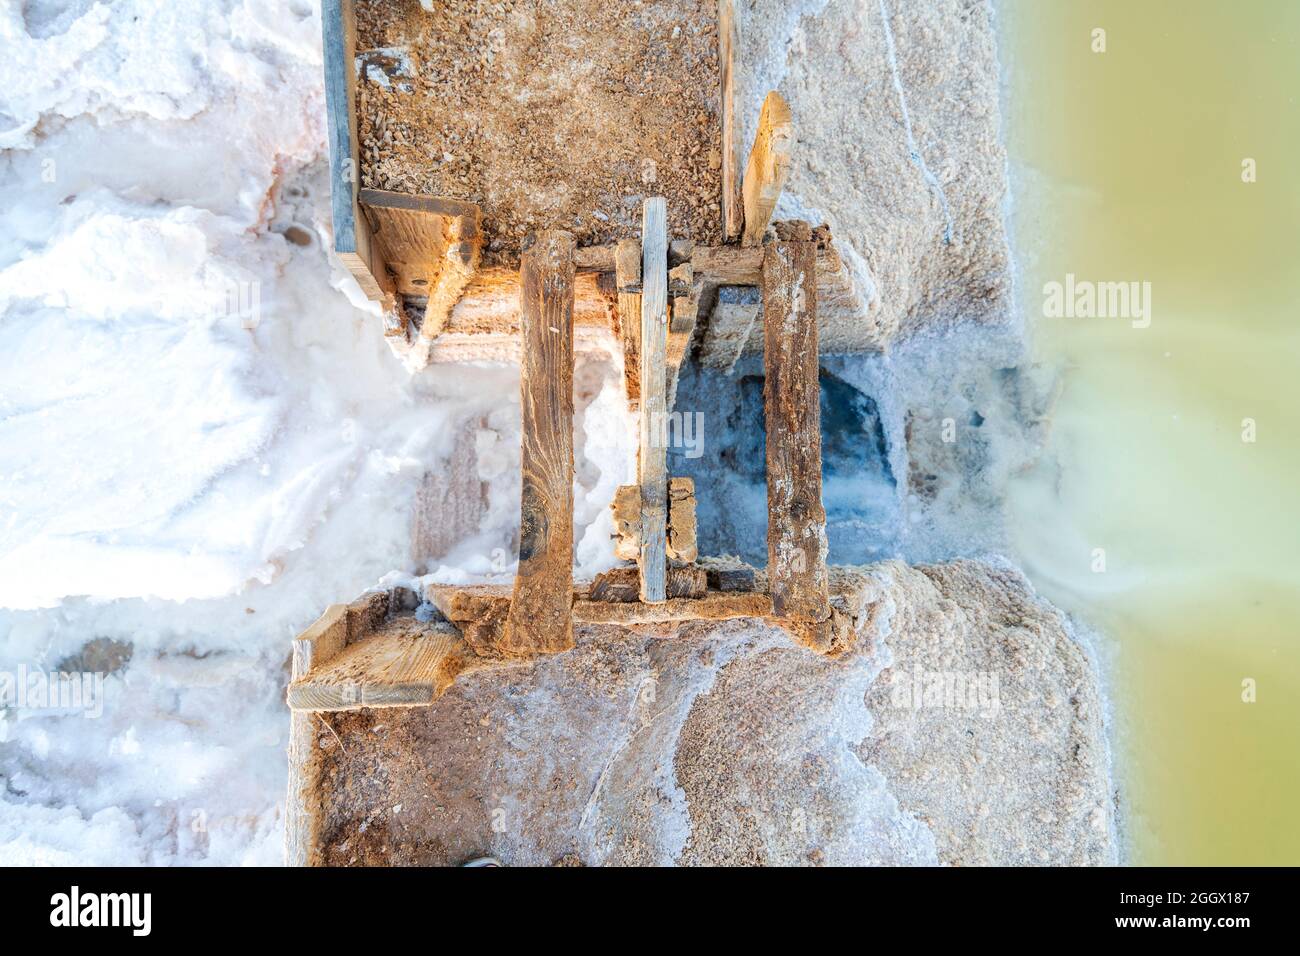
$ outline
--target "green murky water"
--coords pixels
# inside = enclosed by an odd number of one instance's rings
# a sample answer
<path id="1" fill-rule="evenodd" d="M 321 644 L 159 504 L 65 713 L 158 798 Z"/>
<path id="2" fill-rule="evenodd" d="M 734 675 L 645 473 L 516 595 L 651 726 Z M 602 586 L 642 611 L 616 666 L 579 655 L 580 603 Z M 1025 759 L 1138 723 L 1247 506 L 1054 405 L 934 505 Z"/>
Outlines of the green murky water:
<path id="1" fill-rule="evenodd" d="M 1020 309 L 1033 324 L 1039 356 L 1067 367 L 1048 461 L 1016 486 L 1011 509 L 1017 547 L 1038 589 L 1103 633 L 1131 862 L 1159 864 L 1300 863 L 1300 454 L 1300 4 L 1288 0 L 1009 1 L 999 5 L 1006 127 L 1014 189 L 1013 234 L 1019 270 Z M 1150 282 L 1150 325 L 1131 317 L 1044 318 L 1044 285 L 1069 275 L 1079 282 Z M 1243 182 L 1243 161 L 1253 159 L 1256 182 Z M 1105 30 L 1105 52 L 1094 52 L 1098 28 Z"/>

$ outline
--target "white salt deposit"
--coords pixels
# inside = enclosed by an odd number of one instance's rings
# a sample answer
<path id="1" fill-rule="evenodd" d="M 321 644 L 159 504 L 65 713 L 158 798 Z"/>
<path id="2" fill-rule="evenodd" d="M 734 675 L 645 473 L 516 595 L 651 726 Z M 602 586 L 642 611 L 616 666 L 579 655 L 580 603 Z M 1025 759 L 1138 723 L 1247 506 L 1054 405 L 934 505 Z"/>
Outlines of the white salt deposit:
<path id="1" fill-rule="evenodd" d="M 478 420 L 479 468 L 491 491 L 479 534 L 464 541 L 443 579 L 509 577 L 518 517 L 518 370 L 435 368 L 412 380 L 387 348 L 372 307 L 324 251 L 329 242 L 319 18 L 313 4 L 258 0 L 156 4 L 128 0 L 112 5 L 27 3 L 0 5 L 0 305 L 0 608 L 0 671 L 52 669 L 95 637 L 132 643 L 131 662 L 106 680 L 99 719 L 0 709 L 0 863 L 274 863 L 280 860 L 287 721 L 282 698 L 287 641 L 331 602 L 353 597 L 393 569 L 410 568 L 412 500 L 426 471 L 445 469 L 453 434 Z M 577 560 L 586 575 L 612 564 L 606 504 L 626 474 L 633 435 L 621 411 L 621 371 L 597 355 L 577 367 Z"/>

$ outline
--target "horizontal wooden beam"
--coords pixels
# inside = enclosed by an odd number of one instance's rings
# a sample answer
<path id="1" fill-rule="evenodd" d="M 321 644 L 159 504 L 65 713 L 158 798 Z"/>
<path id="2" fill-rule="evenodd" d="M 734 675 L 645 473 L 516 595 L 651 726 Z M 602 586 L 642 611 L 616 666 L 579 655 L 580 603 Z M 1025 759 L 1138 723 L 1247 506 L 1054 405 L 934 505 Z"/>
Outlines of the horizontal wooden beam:
<path id="1" fill-rule="evenodd" d="M 359 202 L 364 206 L 405 211 L 450 218 L 466 217 L 472 220 L 477 228 L 481 218 L 481 210 L 477 203 L 452 198 L 410 194 L 371 188 L 361 188 L 358 196 Z M 478 234 L 476 230 L 463 232 L 461 237 L 466 239 L 475 238 Z"/>
<path id="2" fill-rule="evenodd" d="M 606 601 L 622 603 L 639 602 L 639 575 L 636 566 L 612 568 L 598 575 L 590 588 L 589 599 L 593 601 Z M 708 586 L 707 572 L 704 568 L 696 566 L 668 567 L 666 575 L 666 594 L 668 599 L 681 598 L 699 599 L 705 596 Z"/>

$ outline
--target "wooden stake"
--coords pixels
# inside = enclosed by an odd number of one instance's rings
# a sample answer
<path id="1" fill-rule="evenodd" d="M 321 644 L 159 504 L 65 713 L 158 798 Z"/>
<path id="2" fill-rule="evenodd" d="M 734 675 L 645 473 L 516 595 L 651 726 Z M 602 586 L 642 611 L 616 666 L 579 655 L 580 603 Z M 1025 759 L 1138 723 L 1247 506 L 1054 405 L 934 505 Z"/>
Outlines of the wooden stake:
<path id="1" fill-rule="evenodd" d="M 721 111 L 721 164 L 723 228 L 724 240 L 730 242 L 740 237 L 742 229 L 742 199 L 734 125 L 734 62 L 736 43 L 736 31 L 734 15 L 734 0 L 718 0 L 718 21 Z"/>
<path id="2" fill-rule="evenodd" d="M 522 482 L 519 563 L 503 646 L 504 653 L 553 652 L 572 647 L 573 454 L 573 380 L 574 238 L 567 232 L 553 230 L 540 232 L 523 252 L 521 267 L 521 403 L 522 411 L 521 462 Z"/>
<path id="3" fill-rule="evenodd" d="M 821 493 L 820 401 L 815 272 L 818 246 L 807 223 L 778 224 L 779 240 L 765 244 L 761 283 L 764 315 L 764 341 L 769 583 L 775 617 L 822 623 L 830 616 L 825 513 Z"/>
<path id="4" fill-rule="evenodd" d="M 661 196 L 646 199 L 643 208 L 642 247 L 641 371 L 640 442 L 637 480 L 641 488 L 641 530 L 639 566 L 641 600 L 647 604 L 665 601 L 667 489 L 666 466 L 666 427 L 667 271 L 668 250 L 665 201 Z"/>
<path id="5" fill-rule="evenodd" d="M 762 240 L 789 173 L 794 136 L 791 110 L 779 93 L 773 91 L 768 93 L 761 110 L 759 126 L 748 161 L 743 184 L 744 224 L 742 245 L 757 246 Z"/>

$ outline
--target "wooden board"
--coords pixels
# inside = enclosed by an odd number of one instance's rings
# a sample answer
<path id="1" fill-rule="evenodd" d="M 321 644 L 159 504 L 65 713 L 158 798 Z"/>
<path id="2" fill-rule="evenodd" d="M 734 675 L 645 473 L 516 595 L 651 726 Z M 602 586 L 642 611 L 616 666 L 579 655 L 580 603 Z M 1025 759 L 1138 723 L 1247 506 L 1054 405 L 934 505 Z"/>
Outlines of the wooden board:
<path id="1" fill-rule="evenodd" d="M 444 198 L 416 196 L 373 189 L 361 189 L 358 198 L 370 224 L 373 238 L 379 245 L 386 265 L 392 274 L 397 292 L 406 295 L 435 297 L 440 276 L 449 270 L 461 273 L 459 284 L 441 294 L 447 300 L 440 310 L 444 315 L 456 301 L 477 266 L 481 244 L 481 214 L 477 204 Z"/>
<path id="2" fill-rule="evenodd" d="M 431 704 L 450 681 L 442 668 L 460 640 L 458 632 L 450 624 L 420 624 L 412 615 L 391 620 L 345 648 L 328 662 L 314 668 L 309 675 L 290 684 L 287 697 L 289 705 L 294 711 L 336 711 L 375 707 L 421 706 Z"/>
<path id="3" fill-rule="evenodd" d="M 504 653 L 555 652 L 573 646 L 571 610 L 573 543 L 573 380 L 574 238 L 558 229 L 541 232 L 523 251 L 521 273 L 522 360 L 521 365 L 521 523 L 518 570 L 503 645 Z"/>
<path id="4" fill-rule="evenodd" d="M 623 345 L 626 393 L 630 408 L 639 409 L 640 399 L 641 277 L 641 251 L 640 242 L 634 238 L 617 242 L 614 261 L 617 296 L 617 313 L 621 340 Z"/>
<path id="5" fill-rule="evenodd" d="M 695 488 L 693 479 L 688 477 L 674 477 L 669 480 L 668 526 L 667 533 L 667 555 L 673 561 L 688 564 L 695 561 L 698 556 Z"/>
<path id="6" fill-rule="evenodd" d="M 740 237 L 743 225 L 743 203 L 739 170 L 739 156 L 735 135 L 734 78 L 736 39 L 736 27 L 734 13 L 734 0 L 718 0 L 718 25 L 722 137 L 722 204 L 724 241 L 731 242 Z"/>
<path id="7" fill-rule="evenodd" d="M 768 577 L 776 617 L 821 622 L 830 616 L 827 568 L 826 518 L 822 500 L 818 341 L 816 314 L 816 243 L 806 222 L 779 229 L 785 236 L 764 246 L 762 294 L 764 314 L 764 394 L 768 504 Z"/>
<path id="8" fill-rule="evenodd" d="M 391 306 L 392 284 L 377 246 L 373 242 L 369 225 L 361 211 L 357 196 L 360 179 L 356 125 L 354 0 L 322 0 L 321 9 L 328 140 L 330 156 L 331 206 L 335 251 L 368 297 Z"/>
<path id="9" fill-rule="evenodd" d="M 288 749 L 288 771 L 285 830 L 285 857 L 287 866 L 308 866 L 318 862 L 320 785 L 318 763 L 314 760 L 315 718 L 313 714 L 291 709 Z M 348 632 L 348 606 L 334 603 L 292 643 L 291 666 L 291 683 L 306 679 L 315 665 L 323 665 L 346 647 Z"/>
<path id="10" fill-rule="evenodd" d="M 625 603 L 639 601 L 639 577 L 637 567 L 615 567 L 598 575 L 592 584 L 588 596 L 590 600 Z M 666 595 L 668 599 L 681 598 L 699 599 L 707 592 L 707 573 L 704 568 L 696 566 L 674 567 L 669 566 L 666 573 Z"/>
<path id="11" fill-rule="evenodd" d="M 583 623 L 599 623 L 625 625 L 678 623 L 695 620 L 723 620 L 741 618 L 766 618 L 772 614 L 772 602 L 767 594 L 759 593 L 721 592 L 709 591 L 700 599 L 675 598 L 655 603 L 634 602 L 624 603 L 578 599 L 574 601 L 573 614 L 575 619 Z"/>
<path id="12" fill-rule="evenodd" d="M 791 111 L 779 93 L 773 91 L 768 93 L 761 110 L 758 130 L 749 157 L 743 183 L 744 224 L 742 244 L 753 247 L 761 242 L 789 173 L 794 137 Z"/>
<path id="13" fill-rule="evenodd" d="M 641 351 L 638 480 L 641 490 L 641 532 L 639 565 L 642 601 L 651 603 L 665 601 L 666 528 L 667 506 L 666 443 L 662 433 L 667 427 L 666 381 L 668 249 L 665 199 L 654 197 L 644 201 L 642 231 L 642 278 Z"/>
<path id="14" fill-rule="evenodd" d="M 613 516 L 615 545 L 614 550 L 617 559 L 636 561 L 640 555 L 640 537 L 641 503 L 639 485 L 626 485 L 617 487 L 611 506 Z"/>

